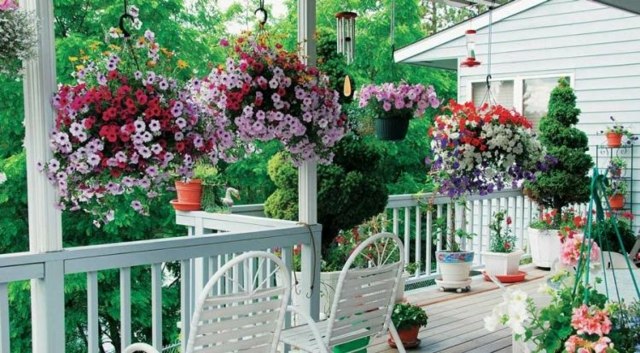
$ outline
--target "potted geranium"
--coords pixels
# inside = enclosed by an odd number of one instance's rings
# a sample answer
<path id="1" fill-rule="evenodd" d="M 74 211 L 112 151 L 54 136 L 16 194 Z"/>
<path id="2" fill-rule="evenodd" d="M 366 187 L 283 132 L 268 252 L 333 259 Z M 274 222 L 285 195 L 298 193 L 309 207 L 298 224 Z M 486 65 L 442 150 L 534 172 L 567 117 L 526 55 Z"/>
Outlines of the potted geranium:
<path id="1" fill-rule="evenodd" d="M 160 47 L 153 32 L 147 31 L 134 45 L 121 56 L 100 45 L 87 49 L 81 63 L 74 74 L 77 83 L 60 85 L 53 99 L 53 106 L 56 114 L 55 127 L 51 134 L 52 159 L 41 166 L 60 194 L 60 208 L 70 210 L 83 210 L 92 214 L 97 226 L 112 221 L 119 212 L 129 212 L 117 207 L 123 194 L 130 200 L 130 210 L 144 215 L 148 214 L 149 203 L 168 188 L 172 177 L 190 178 L 195 160 L 216 146 L 211 137 L 218 133 L 215 128 L 203 123 L 201 112 L 189 92 L 177 78 L 169 75 L 186 69 L 186 65 L 171 52 Z"/>
<path id="2" fill-rule="evenodd" d="M 220 43 L 224 47 L 230 47 L 230 54 L 225 63 L 213 69 L 207 77 L 193 86 L 193 92 L 209 113 L 208 123 L 225 131 L 216 137 L 223 142 L 223 149 L 213 151 L 212 158 L 232 159 L 249 147 L 252 141 L 262 141 L 279 140 L 293 161 L 297 165 L 306 160 L 315 160 L 326 164 L 333 159 L 332 149 L 346 132 L 346 118 L 342 115 L 338 92 L 331 88 L 327 77 L 315 68 L 306 66 L 295 52 L 288 52 L 280 44 L 270 45 L 267 38 L 249 35 L 238 37 L 233 44 L 224 38 Z M 236 141 L 241 141 L 245 148 L 230 149 Z"/>
<path id="3" fill-rule="evenodd" d="M 31 59 L 36 56 L 37 36 L 36 26 L 38 22 L 34 14 L 19 9 L 17 1 L 13 0 L 0 0 L 0 74 L 6 75 L 13 78 L 21 76 L 23 67 L 22 61 Z"/>
<path id="4" fill-rule="evenodd" d="M 420 327 L 426 326 L 428 322 L 428 316 L 422 307 L 409 303 L 396 303 L 392 312 L 391 319 L 395 327 L 402 342 L 404 348 L 411 348 L 416 347 L 420 344 L 420 340 L 418 338 Z M 395 340 L 389 335 L 388 343 L 391 347 L 396 348 Z"/>
<path id="5" fill-rule="evenodd" d="M 531 222 L 528 229 L 531 256 L 534 264 L 539 267 L 550 268 L 559 258 L 562 241 L 566 232 L 575 230 L 581 232 L 585 224 L 585 217 L 577 214 L 573 208 L 565 208 L 558 212 L 555 208 L 541 213 L 541 215 Z"/>
<path id="6" fill-rule="evenodd" d="M 369 108 L 375 115 L 375 120 L 376 132 L 379 139 L 395 141 L 404 139 L 408 130 L 409 120 L 414 117 L 422 117 L 428 107 L 436 108 L 441 104 L 432 85 L 427 87 L 421 84 L 412 85 L 404 82 L 399 83 L 401 84 L 387 83 L 379 85 L 366 85 L 360 90 L 358 99 L 360 108 Z"/>
<path id="7" fill-rule="evenodd" d="M 516 237 L 512 233 L 511 225 L 512 223 L 511 217 L 507 215 L 506 211 L 502 210 L 494 213 L 493 221 L 489 226 L 490 231 L 489 246 L 489 251 L 482 253 L 485 266 L 485 271 L 490 274 L 497 276 L 501 280 L 500 276 L 512 276 L 518 274 L 519 270 L 519 261 L 524 252 L 518 248 L 516 251 Z"/>
<path id="8" fill-rule="evenodd" d="M 508 187 L 519 186 L 523 180 L 534 180 L 537 171 L 545 167 L 546 157 L 545 151 L 535 137 L 528 120 L 514 110 L 497 105 L 492 107 L 484 105 L 478 109 L 472 102 L 461 104 L 451 100 L 440 115 L 436 116 L 433 127 L 428 131 L 432 141 L 433 159 L 426 162 L 430 164 L 436 191 L 452 198 L 452 200 L 461 199 L 467 194 L 478 193 L 483 195 Z M 474 256 L 459 252 L 456 248 L 455 234 L 465 230 L 455 229 L 455 222 L 450 222 L 446 252 L 439 252 L 436 257 L 440 260 L 459 259 L 455 262 L 470 263 Z M 448 280 L 443 272 L 442 282 L 450 282 L 449 288 L 466 288 L 470 280 Z M 456 219 L 453 202 L 448 208 L 450 219 Z M 463 210 L 461 224 L 465 225 L 464 214 Z"/>
<path id="9" fill-rule="evenodd" d="M 607 139 L 607 143 L 608 147 L 615 148 L 622 146 L 622 138 L 625 137 L 627 138 L 627 143 L 631 144 L 633 141 L 637 140 L 637 137 L 633 135 L 631 131 L 627 128 L 621 124 L 617 124 L 613 116 L 610 116 L 610 120 L 613 122 L 613 126 L 608 126 L 604 131 L 600 131 L 605 135 Z"/>

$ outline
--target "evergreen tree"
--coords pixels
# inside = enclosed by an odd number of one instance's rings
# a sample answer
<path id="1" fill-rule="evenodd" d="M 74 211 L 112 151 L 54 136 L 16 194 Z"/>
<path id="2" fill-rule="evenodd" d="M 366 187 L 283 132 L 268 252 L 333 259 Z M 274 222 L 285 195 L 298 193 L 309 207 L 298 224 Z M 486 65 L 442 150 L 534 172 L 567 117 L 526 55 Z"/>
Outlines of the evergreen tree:
<path id="1" fill-rule="evenodd" d="M 588 202 L 590 193 L 589 189 L 590 179 L 588 173 L 593 164 L 591 156 L 587 154 L 588 148 L 588 140 L 586 134 L 573 126 L 578 122 L 580 111 L 576 106 L 576 96 L 566 79 L 562 78 L 552 92 L 550 98 L 547 115 L 542 118 L 540 125 L 540 139 L 548 154 L 556 158 L 558 162 L 539 175 L 536 181 L 526 185 L 526 194 L 540 205 L 560 211 L 562 207 L 575 203 Z M 557 217 L 561 217 L 559 211 Z"/>

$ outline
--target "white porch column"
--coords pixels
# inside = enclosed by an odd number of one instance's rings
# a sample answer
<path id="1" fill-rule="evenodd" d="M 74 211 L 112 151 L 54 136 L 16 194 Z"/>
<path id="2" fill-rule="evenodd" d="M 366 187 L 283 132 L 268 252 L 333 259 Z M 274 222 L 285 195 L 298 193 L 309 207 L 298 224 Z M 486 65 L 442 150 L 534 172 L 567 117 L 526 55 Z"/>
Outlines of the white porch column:
<path id="1" fill-rule="evenodd" d="M 47 162 L 51 157 L 49 146 L 49 133 L 53 125 L 53 114 L 51 99 L 56 86 L 55 45 L 53 19 L 53 0 L 25 0 L 20 2 L 26 10 L 35 12 L 39 19 L 38 59 L 25 63 L 24 90 L 25 126 L 26 133 L 25 142 L 27 161 L 29 241 L 31 253 L 39 253 L 62 250 L 61 213 L 53 207 L 56 198 L 54 189 L 48 182 L 46 176 L 37 170 L 37 162 Z M 45 264 L 45 279 L 31 280 L 33 340 L 33 351 L 45 353 L 65 352 L 64 326 L 64 275 L 62 262 L 54 262 Z"/>
<path id="2" fill-rule="evenodd" d="M 313 238 L 314 246 L 304 246 L 301 253 L 302 277 L 302 289 L 307 292 L 303 297 L 302 310 L 308 309 L 311 317 L 317 320 L 319 316 L 320 264 L 320 252 L 321 238 L 319 234 Z M 298 189 L 299 201 L 299 221 L 308 224 L 317 224 L 317 164 L 313 162 L 305 162 L 299 169 Z M 316 66 L 316 0 L 298 0 L 298 40 L 301 50 L 301 54 L 307 65 Z"/>

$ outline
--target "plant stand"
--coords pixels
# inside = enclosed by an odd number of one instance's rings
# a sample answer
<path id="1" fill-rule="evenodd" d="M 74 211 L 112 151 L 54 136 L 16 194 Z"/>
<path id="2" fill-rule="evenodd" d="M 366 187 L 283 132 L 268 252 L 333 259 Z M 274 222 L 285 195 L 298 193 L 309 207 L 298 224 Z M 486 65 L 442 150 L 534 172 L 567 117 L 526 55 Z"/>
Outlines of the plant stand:
<path id="1" fill-rule="evenodd" d="M 440 291 L 450 290 L 454 290 L 458 293 L 466 292 L 470 291 L 470 285 L 472 281 L 471 278 L 465 280 L 459 281 L 447 281 L 440 278 L 435 280 L 436 284 Z"/>

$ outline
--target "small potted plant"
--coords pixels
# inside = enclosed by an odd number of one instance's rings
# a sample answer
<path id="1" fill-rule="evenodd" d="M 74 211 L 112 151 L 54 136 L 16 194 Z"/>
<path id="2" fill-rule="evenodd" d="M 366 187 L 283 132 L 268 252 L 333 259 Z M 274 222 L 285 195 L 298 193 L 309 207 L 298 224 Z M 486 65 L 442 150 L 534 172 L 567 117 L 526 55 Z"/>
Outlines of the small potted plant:
<path id="1" fill-rule="evenodd" d="M 490 274 L 497 276 L 512 276 L 518 274 L 519 268 L 519 262 L 523 252 L 522 250 L 516 250 L 515 247 L 516 238 L 510 227 L 512 223 L 511 217 L 507 216 L 507 211 L 501 210 L 493 214 L 493 221 L 489 226 L 490 231 L 489 252 L 484 252 L 483 257 L 485 265 L 485 271 Z"/>
<path id="2" fill-rule="evenodd" d="M 613 116 L 610 116 L 610 120 L 614 123 L 613 126 L 609 126 L 602 132 L 607 138 L 607 143 L 608 147 L 615 148 L 619 148 L 622 144 L 622 140 L 623 136 L 627 138 L 627 143 L 631 143 L 638 138 L 632 134 L 631 131 L 621 124 L 617 124 Z"/>
<path id="3" fill-rule="evenodd" d="M 475 235 L 461 228 L 453 229 L 448 229 L 446 217 L 438 217 L 434 223 L 434 234 L 438 234 L 432 240 L 436 242 L 440 240 L 439 238 L 446 238 L 446 245 L 445 250 L 437 251 L 436 256 L 441 278 L 436 281 L 441 290 L 448 289 L 455 289 L 458 293 L 469 290 L 471 280 L 469 275 L 475 252 L 463 250 L 460 245 L 463 240 L 472 238 Z"/>
<path id="4" fill-rule="evenodd" d="M 379 85 L 367 85 L 362 88 L 359 94 L 359 107 L 362 108 L 368 107 L 376 116 L 375 123 L 376 129 L 376 133 L 379 139 L 392 141 L 401 140 L 406 136 L 410 119 L 414 117 L 421 117 L 429 106 L 436 108 L 441 104 L 432 85 L 427 87 L 421 84 L 412 85 L 405 82 L 399 84 L 387 83 Z"/>
<path id="5" fill-rule="evenodd" d="M 622 170 L 627 167 L 627 165 L 626 161 L 622 158 L 618 156 L 616 156 L 610 159 L 607 169 L 609 173 L 612 178 L 619 178 L 622 174 Z"/>
<path id="6" fill-rule="evenodd" d="M 426 326 L 428 322 L 428 316 L 422 307 L 409 303 L 396 303 L 391 318 L 394 325 L 397 330 L 404 348 L 410 348 L 416 347 L 420 344 L 420 340 L 418 338 L 420 327 Z M 396 348 L 395 340 L 390 336 L 388 343 L 391 347 Z"/>
<path id="7" fill-rule="evenodd" d="M 628 187 L 626 181 L 619 179 L 610 179 L 609 184 L 606 189 L 606 192 L 609 199 L 609 204 L 612 209 L 620 209 L 624 207 L 625 201 L 625 196 L 628 190 Z"/>

